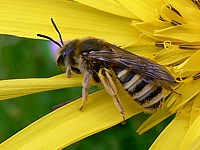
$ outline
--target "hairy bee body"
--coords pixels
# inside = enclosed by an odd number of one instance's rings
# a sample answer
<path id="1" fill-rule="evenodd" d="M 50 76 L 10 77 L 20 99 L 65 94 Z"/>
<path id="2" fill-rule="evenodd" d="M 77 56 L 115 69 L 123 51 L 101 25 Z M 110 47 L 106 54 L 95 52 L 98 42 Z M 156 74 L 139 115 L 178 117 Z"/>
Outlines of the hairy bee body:
<path id="1" fill-rule="evenodd" d="M 81 39 L 77 39 L 64 43 L 60 33 L 53 20 L 51 19 L 52 23 L 59 35 L 62 45 L 57 42 L 50 37 L 40 34 L 36 34 L 39 36 L 48 39 L 56 44 L 60 47 L 58 50 L 56 57 L 56 60 L 58 67 L 66 71 L 67 77 L 69 77 L 72 72 L 84 74 L 82 94 L 82 104 L 80 108 L 82 110 L 87 99 L 88 91 L 90 87 L 90 80 L 93 79 L 97 83 L 102 83 L 105 89 L 113 98 L 114 103 L 121 114 L 124 122 L 125 118 L 124 111 L 117 93 L 117 89 L 113 78 L 118 79 L 124 88 L 132 97 L 136 102 L 148 111 L 151 112 L 160 108 L 164 98 L 164 89 L 173 91 L 171 86 L 175 81 L 174 77 L 162 66 L 146 58 L 136 55 L 125 50 L 113 44 L 107 42 L 101 39 L 90 37 L 85 38 Z"/>
<path id="2" fill-rule="evenodd" d="M 164 92 L 163 88 L 169 88 L 175 81 L 169 72 L 162 66 L 148 59 L 131 53 L 121 48 L 107 42 L 101 39 L 89 37 L 87 38 L 71 41 L 65 45 L 58 51 L 57 58 L 57 62 L 59 67 L 66 69 L 68 75 L 76 69 L 80 70 L 80 73 L 87 74 L 91 74 L 89 78 L 93 78 L 97 83 L 104 82 L 108 82 L 108 76 L 115 76 L 121 83 L 124 88 L 132 97 L 135 101 L 149 112 L 160 109 L 164 98 Z M 101 69 L 111 70 L 115 73 L 110 75 L 108 73 L 106 81 L 100 78 L 99 75 Z M 109 94 L 113 96 L 118 93 L 113 94 L 109 91 L 114 87 L 108 87 L 107 90 Z M 104 87 L 108 86 L 109 83 L 104 83 Z M 83 87 L 88 83 L 83 82 Z M 84 81 L 88 79 L 85 77 Z M 84 91 L 82 95 L 85 95 Z M 111 84 L 112 86 L 116 85 Z M 102 76 L 106 76 L 105 74 Z"/>

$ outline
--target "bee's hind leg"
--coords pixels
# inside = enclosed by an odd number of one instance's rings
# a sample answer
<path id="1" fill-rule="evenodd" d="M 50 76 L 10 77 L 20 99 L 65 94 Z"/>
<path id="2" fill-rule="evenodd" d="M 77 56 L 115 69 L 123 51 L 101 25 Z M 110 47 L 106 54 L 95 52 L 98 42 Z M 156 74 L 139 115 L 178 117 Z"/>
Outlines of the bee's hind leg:
<path id="1" fill-rule="evenodd" d="M 109 95 L 111 95 L 113 97 L 113 101 L 116 106 L 118 110 L 121 114 L 122 118 L 122 124 L 123 124 L 127 123 L 125 121 L 125 117 L 124 110 L 122 106 L 119 98 L 117 94 L 117 89 L 113 80 L 112 76 L 109 71 L 110 70 L 108 70 L 104 68 L 102 68 L 99 72 L 99 77 L 105 88 Z"/>
<path id="2" fill-rule="evenodd" d="M 82 85 L 83 86 L 82 91 L 82 103 L 80 108 L 79 109 L 79 110 L 83 110 L 83 106 L 84 107 L 87 100 L 88 92 L 90 84 L 91 74 L 89 71 L 85 73 L 84 76 L 83 82 Z"/>
<path id="3" fill-rule="evenodd" d="M 165 88 L 165 89 L 170 91 L 178 95 L 179 96 L 183 95 L 182 94 L 178 92 L 171 87 L 169 87 Z"/>

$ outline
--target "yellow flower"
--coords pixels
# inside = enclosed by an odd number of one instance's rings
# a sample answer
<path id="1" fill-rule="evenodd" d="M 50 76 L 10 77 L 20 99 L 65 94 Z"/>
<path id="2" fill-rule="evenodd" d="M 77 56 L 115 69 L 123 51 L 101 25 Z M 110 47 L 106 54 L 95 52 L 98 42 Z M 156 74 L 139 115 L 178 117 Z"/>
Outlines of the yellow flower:
<path id="1" fill-rule="evenodd" d="M 139 133 L 143 133 L 173 114 L 177 115 L 170 124 L 161 134 L 150 149 L 187 149 L 198 148 L 199 131 L 199 110 L 198 106 L 199 102 L 199 75 L 200 67 L 198 62 L 200 45 L 199 22 L 199 5 L 198 1 L 181 0 L 173 1 L 170 0 L 162 1 L 135 0 L 134 2 L 127 0 L 108 0 L 98 1 L 86 0 L 66 1 L 16 1 L 1 1 L 0 17 L 1 23 L 0 28 L 1 34 L 8 34 L 30 38 L 39 38 L 35 35 L 40 32 L 57 40 L 59 39 L 50 22 L 50 18 L 55 19 L 64 39 L 68 39 L 81 38 L 87 36 L 92 36 L 105 39 L 110 42 L 123 47 L 137 54 L 150 58 L 167 67 L 176 78 L 178 83 L 174 89 L 182 95 L 173 93 L 167 96 L 167 100 L 162 109 L 151 116 L 142 124 L 138 130 Z M 0 149 L 61 149 L 71 144 L 88 136 L 113 126 L 121 122 L 121 117 L 114 105 L 111 98 L 103 89 L 89 96 L 87 106 L 83 112 L 77 111 L 80 106 L 80 100 L 75 101 L 49 114 L 30 125 L 0 145 Z M 75 75 L 71 78 L 67 78 L 63 75 L 58 76 L 46 79 L 27 79 L 5 80 L 1 81 L 0 98 L 1 100 L 25 95 L 50 90 L 75 86 L 80 86 L 82 81 L 82 76 Z M 124 97 L 122 102 L 126 115 L 126 119 L 141 112 L 141 110 L 125 92 L 121 87 L 119 90 L 119 96 Z"/>
<path id="2" fill-rule="evenodd" d="M 154 39 L 157 46 L 161 46 L 165 47 L 152 58 L 165 66 L 170 66 L 174 76 L 177 78 L 177 82 L 180 82 L 176 89 L 177 92 L 181 93 L 180 97 L 174 94 L 170 95 L 162 110 L 154 114 L 143 123 L 137 131 L 141 134 L 157 124 L 161 121 L 173 114 L 176 114 L 176 116 L 166 129 L 161 133 L 150 149 L 199 149 L 199 121 L 199 93 L 200 91 L 199 86 L 200 84 L 198 71 L 199 73 L 200 69 L 198 61 L 200 57 L 199 53 L 200 45 L 200 37 L 198 32 L 199 28 L 199 17 L 200 13 L 199 11 L 200 3 L 197 1 L 191 1 L 187 0 L 181 1 L 171 1 L 169 0 L 162 4 L 157 3 L 147 14 L 153 14 L 152 18 L 149 20 L 150 17 L 147 18 L 141 15 L 142 22 L 138 22 L 134 21 L 133 24 L 137 29 L 141 31 L 146 35 Z"/>

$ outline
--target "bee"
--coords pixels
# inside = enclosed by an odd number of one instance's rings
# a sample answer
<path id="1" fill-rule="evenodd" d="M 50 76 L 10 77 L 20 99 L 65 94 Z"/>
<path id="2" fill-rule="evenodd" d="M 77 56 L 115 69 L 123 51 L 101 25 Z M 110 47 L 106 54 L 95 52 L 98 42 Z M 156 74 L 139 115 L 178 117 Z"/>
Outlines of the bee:
<path id="1" fill-rule="evenodd" d="M 114 81 L 114 77 L 119 80 L 123 87 L 137 103 L 148 111 L 154 111 L 160 109 L 164 100 L 164 89 L 174 91 L 171 87 L 175 82 L 175 78 L 169 73 L 167 69 L 151 60 L 134 54 L 122 48 L 98 38 L 90 37 L 85 38 L 81 39 L 76 39 L 68 42 L 64 44 L 62 37 L 55 23 L 51 17 L 51 21 L 60 38 L 61 44 L 49 37 L 41 34 L 37 34 L 37 36 L 45 38 L 53 42 L 59 46 L 59 48 L 56 56 L 56 60 L 58 67 L 64 69 L 66 72 L 68 78 L 72 72 L 85 74 L 84 75 L 82 86 L 82 102 L 80 110 L 82 110 L 87 100 L 89 86 L 92 79 L 97 83 L 102 83 L 105 89 L 113 98 L 114 103 L 121 114 L 123 121 L 125 121 L 125 114 L 120 99 L 118 95 L 116 86 Z"/>

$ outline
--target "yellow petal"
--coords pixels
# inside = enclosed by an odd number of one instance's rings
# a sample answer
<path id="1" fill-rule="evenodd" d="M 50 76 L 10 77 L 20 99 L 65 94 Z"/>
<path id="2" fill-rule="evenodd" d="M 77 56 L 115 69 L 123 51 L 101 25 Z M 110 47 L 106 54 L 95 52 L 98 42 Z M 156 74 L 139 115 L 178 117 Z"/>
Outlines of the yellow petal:
<path id="1" fill-rule="evenodd" d="M 188 131 L 185 136 L 185 137 L 182 142 L 180 146 L 180 149 L 184 149 L 182 150 L 188 149 L 193 146 L 190 144 L 193 144 L 194 141 L 197 142 L 196 139 L 199 139 L 200 135 L 200 116 L 198 116 L 198 117 L 190 127 Z"/>
<path id="2" fill-rule="evenodd" d="M 167 105 L 167 103 L 165 103 L 162 108 L 162 109 L 158 111 L 151 115 L 148 119 L 144 121 L 142 125 L 138 128 L 137 132 L 140 134 L 142 134 L 147 131 L 161 122 L 165 119 L 172 115 L 169 111 L 170 110 L 166 107 Z"/>
<path id="3" fill-rule="evenodd" d="M 196 42 L 200 41 L 200 27 L 198 23 L 198 25 L 194 24 L 184 24 L 186 25 L 176 26 L 175 26 L 159 30 L 155 30 L 155 32 L 154 36 L 163 37 L 161 38 L 169 39 L 173 39 L 174 41 L 191 42 Z"/>
<path id="4" fill-rule="evenodd" d="M 167 4 L 163 7 L 162 8 L 161 15 L 164 20 L 168 22 L 173 22 L 181 24 L 185 24 L 185 22 L 184 17 L 183 19 L 181 15 L 180 17 L 180 12 L 177 12 L 177 10 L 175 11 L 176 8 L 175 8 L 170 5 Z"/>
<path id="5" fill-rule="evenodd" d="M 200 65 L 199 61 L 200 55 L 200 51 L 196 51 L 188 60 L 186 64 L 185 62 L 185 66 L 184 64 L 181 68 L 178 69 L 181 69 L 185 71 L 200 71 Z"/>
<path id="6" fill-rule="evenodd" d="M 89 0 L 75 0 L 78 2 L 86 5 L 100 10 L 103 11 L 113 14 L 118 15 L 124 17 L 135 19 L 137 18 L 127 10 L 121 5 L 114 0 L 103 0 L 99 1 Z"/>
<path id="7" fill-rule="evenodd" d="M 169 27 L 169 23 L 167 22 L 158 22 L 160 23 L 156 22 L 140 22 L 132 21 L 132 25 L 144 34 L 154 39 L 155 42 L 155 40 L 160 41 L 164 41 L 165 39 L 165 37 L 163 37 L 155 36 L 155 31 L 164 29 Z"/>
<path id="8" fill-rule="evenodd" d="M 199 118 L 200 113 L 199 109 L 200 111 L 200 94 L 198 94 L 195 98 L 194 102 L 192 106 L 191 114 L 190 117 L 191 115 L 190 120 L 191 123 L 189 124 L 193 124 L 193 123 L 197 118 L 198 116 Z"/>
<path id="9" fill-rule="evenodd" d="M 155 44 L 153 45 L 152 43 L 151 45 L 147 43 L 144 43 L 144 45 L 138 44 L 140 45 L 132 45 L 124 48 L 127 49 L 125 50 L 131 51 L 131 52 L 140 56 L 145 56 L 143 57 L 149 58 L 151 59 L 153 55 L 161 50 L 161 48 L 155 46 Z"/>
<path id="10" fill-rule="evenodd" d="M 183 119 L 174 119 L 162 132 L 159 136 L 154 142 L 150 148 L 150 150 L 178 150 L 181 143 L 188 129 L 189 125 L 189 119 L 185 118 L 181 118 Z"/>
<path id="11" fill-rule="evenodd" d="M 128 0 L 117 0 L 117 1 L 129 10 L 129 11 L 140 19 L 144 21 L 149 22 L 157 21 L 158 19 L 158 11 L 160 7 L 161 7 L 163 3 L 164 4 L 162 1 L 155 0 L 151 1 L 146 0 L 140 1 L 142 0 L 136 0 L 132 1 Z"/>
<path id="12" fill-rule="evenodd" d="M 192 1 L 188 0 L 176 0 L 178 1 L 170 0 L 166 0 L 166 3 L 168 3 L 172 6 L 177 10 L 179 11 L 182 17 L 185 21 L 186 22 L 189 24 L 199 24 L 200 22 L 200 20 L 198 18 L 200 17 L 200 13 L 198 7 L 195 5 L 194 4 Z"/>
<path id="13" fill-rule="evenodd" d="M 30 125 L 9 139 L 4 142 L 0 145 L 0 149 L 7 150 L 15 149 L 26 150 L 32 150 L 57 149 L 61 149 L 84 138 L 101 131 L 113 126 L 121 122 L 122 118 L 120 114 L 115 106 L 111 97 L 103 90 L 90 95 L 89 94 L 88 101 L 83 111 L 79 111 L 78 109 L 81 103 L 80 99 L 73 102 L 47 115 L 35 122 Z M 124 98 L 122 102 L 123 107 L 125 111 L 126 118 L 129 118 L 134 115 L 141 111 L 135 103 L 129 98 L 125 94 L 118 95 Z"/>
<path id="14" fill-rule="evenodd" d="M 182 94 L 180 95 L 182 96 L 180 96 L 174 94 L 173 96 L 177 97 L 176 101 L 175 102 L 171 108 L 171 112 L 175 112 L 177 111 L 193 98 L 195 96 L 200 92 L 200 87 L 199 89 L 200 84 L 200 80 L 191 80 L 193 81 L 182 83 L 178 88 L 176 91 Z"/>
<path id="15" fill-rule="evenodd" d="M 197 51 L 189 50 L 182 50 L 177 47 L 169 47 L 171 48 L 164 49 L 157 53 L 152 59 L 159 63 L 160 64 L 165 65 L 163 66 L 176 65 L 182 62 L 194 54 Z"/>
<path id="16" fill-rule="evenodd" d="M 57 76 L 49 78 L 41 78 L 23 79 L 19 79 L 1 80 L 0 83 L 0 100 L 3 100 L 11 98 L 17 97 L 40 92 L 58 89 L 70 87 L 82 86 L 82 76 L 80 75 L 76 75 L 72 77 L 74 78 L 66 78 L 66 76 L 64 75 L 59 75 L 61 76 Z"/>
<path id="17" fill-rule="evenodd" d="M 0 7 L 0 21 L 1 19 L 0 32 L 2 34 L 8 34 L 25 37 L 32 38 L 38 38 L 35 34 L 39 33 L 47 35 L 59 41 L 58 36 L 50 21 L 50 18 L 53 18 L 61 32 L 64 40 L 66 40 L 88 36 L 94 36 L 105 39 L 110 42 L 115 43 L 121 46 L 136 42 L 139 40 L 137 38 L 140 34 L 136 29 L 130 25 L 131 23 L 131 19 L 126 18 L 110 14 L 87 6 L 73 1 L 24 1 L 26 0 L 19 1 L 17 0 L 9 1 L 2 0 Z"/>
<path id="18" fill-rule="evenodd" d="M 190 150 L 199 150 L 200 146 L 200 141 L 199 143 L 200 139 L 200 136 L 199 136 L 194 139 L 196 140 L 192 140 L 194 141 L 190 144 L 190 147 L 189 145 L 187 149 Z"/>

